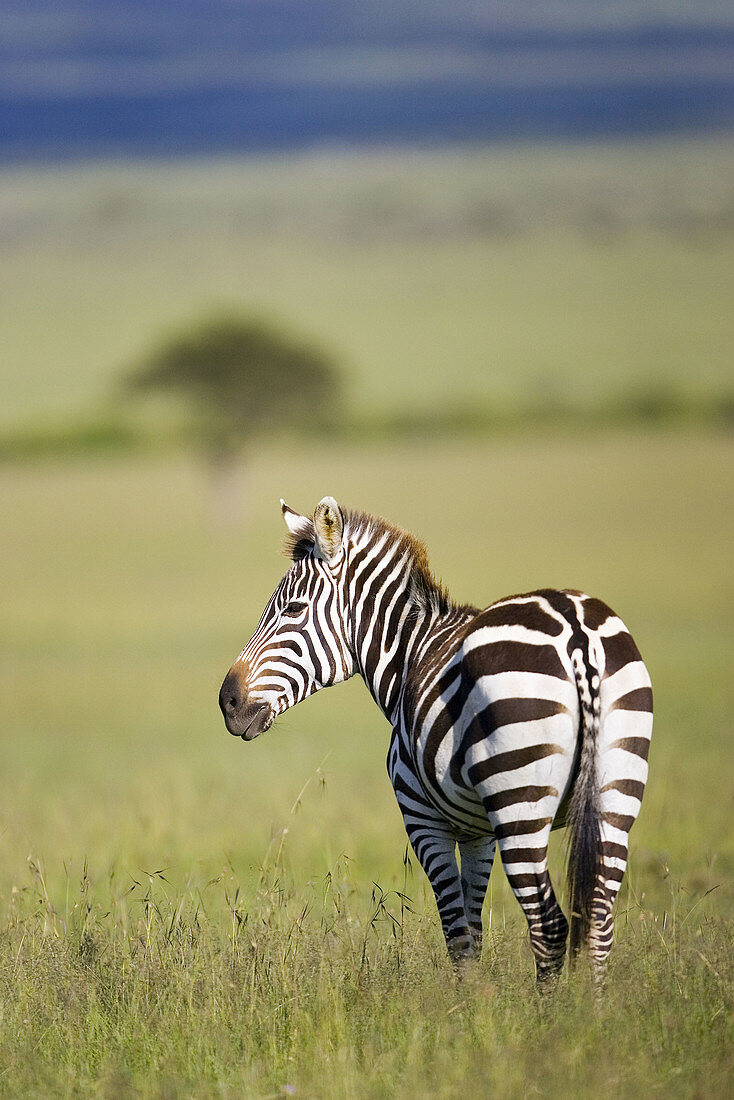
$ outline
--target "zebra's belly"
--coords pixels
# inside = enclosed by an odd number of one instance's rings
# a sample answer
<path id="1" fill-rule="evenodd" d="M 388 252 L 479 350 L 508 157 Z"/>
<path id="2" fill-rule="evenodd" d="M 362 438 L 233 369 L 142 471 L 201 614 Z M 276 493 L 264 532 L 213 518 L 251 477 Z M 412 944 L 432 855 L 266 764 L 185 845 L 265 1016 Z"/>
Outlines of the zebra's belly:
<path id="1" fill-rule="evenodd" d="M 444 777 L 444 781 L 435 784 L 424 782 L 424 789 L 430 801 L 452 827 L 458 836 L 472 837 L 481 835 L 488 836 L 493 833 L 493 826 L 490 821 L 481 798 L 475 790 L 454 782 L 448 777 Z"/>

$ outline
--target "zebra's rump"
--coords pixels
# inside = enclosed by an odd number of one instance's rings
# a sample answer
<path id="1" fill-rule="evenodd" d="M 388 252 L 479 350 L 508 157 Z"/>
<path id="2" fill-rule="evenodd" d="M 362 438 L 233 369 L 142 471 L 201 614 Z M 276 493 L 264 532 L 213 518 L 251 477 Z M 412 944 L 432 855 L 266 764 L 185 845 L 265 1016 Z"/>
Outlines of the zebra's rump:
<path id="1" fill-rule="evenodd" d="M 409 731 L 415 766 L 431 802 L 460 829 L 480 828 L 481 816 L 498 837 L 518 828 L 528 835 L 548 826 L 560 827 L 577 768 L 584 706 L 599 729 L 599 787 L 613 782 L 624 795 L 640 794 L 645 781 L 652 706 L 650 680 L 635 644 L 621 620 L 604 604 L 581 593 L 544 590 L 503 599 L 477 614 L 468 624 L 453 654 L 423 692 Z"/>

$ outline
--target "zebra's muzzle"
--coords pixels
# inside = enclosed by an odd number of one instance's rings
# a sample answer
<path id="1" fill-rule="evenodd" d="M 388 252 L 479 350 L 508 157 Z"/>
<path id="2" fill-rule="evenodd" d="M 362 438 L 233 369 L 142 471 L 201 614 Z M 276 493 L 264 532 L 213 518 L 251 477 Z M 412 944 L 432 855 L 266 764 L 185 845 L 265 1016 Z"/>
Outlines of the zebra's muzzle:
<path id="1" fill-rule="evenodd" d="M 275 715 L 269 704 L 252 703 L 233 713 L 225 713 L 225 723 L 228 730 L 233 736 L 239 736 L 244 740 L 248 741 L 252 740 L 271 727 Z"/>
<path id="2" fill-rule="evenodd" d="M 240 735 L 242 739 L 248 741 L 252 740 L 271 727 L 275 716 L 271 708 L 268 704 L 261 705 L 253 704 L 252 707 L 246 709 L 242 719 L 243 724 L 247 723 L 244 729 Z M 249 712 L 254 711 L 251 718 Z"/>
<path id="3" fill-rule="evenodd" d="M 234 736 L 239 736 L 246 740 L 252 740 L 270 727 L 276 714 L 270 704 L 256 701 L 248 702 L 246 691 L 242 689 L 238 676 L 230 671 L 223 684 L 220 693 L 219 702 L 227 730 Z"/>

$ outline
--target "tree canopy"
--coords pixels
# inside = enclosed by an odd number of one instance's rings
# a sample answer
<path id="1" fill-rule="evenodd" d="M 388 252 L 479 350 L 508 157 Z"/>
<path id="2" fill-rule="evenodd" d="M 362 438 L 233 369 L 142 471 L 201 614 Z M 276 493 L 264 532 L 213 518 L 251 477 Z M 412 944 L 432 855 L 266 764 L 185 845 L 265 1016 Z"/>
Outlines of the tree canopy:
<path id="1" fill-rule="evenodd" d="M 128 386 L 135 392 L 169 392 L 185 398 L 193 417 L 193 424 L 200 440 L 214 459 L 226 458 L 240 450 L 259 432 L 281 426 L 304 427 L 311 419 L 323 419 L 335 405 L 339 389 L 339 377 L 330 359 L 322 352 L 306 343 L 290 337 L 264 321 L 221 316 L 174 337 L 151 356 L 128 377 Z"/>

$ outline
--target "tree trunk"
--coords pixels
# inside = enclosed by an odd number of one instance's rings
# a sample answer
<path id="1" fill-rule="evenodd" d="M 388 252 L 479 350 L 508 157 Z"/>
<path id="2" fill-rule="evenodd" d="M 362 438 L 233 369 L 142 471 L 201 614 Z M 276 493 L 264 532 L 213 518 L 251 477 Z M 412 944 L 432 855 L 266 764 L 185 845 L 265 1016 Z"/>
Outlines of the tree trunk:
<path id="1" fill-rule="evenodd" d="M 247 479 L 241 455 L 233 451 L 210 456 L 209 468 L 210 488 L 210 507 L 212 523 L 219 528 L 232 528 L 245 526 L 248 520 L 248 504 Z"/>

